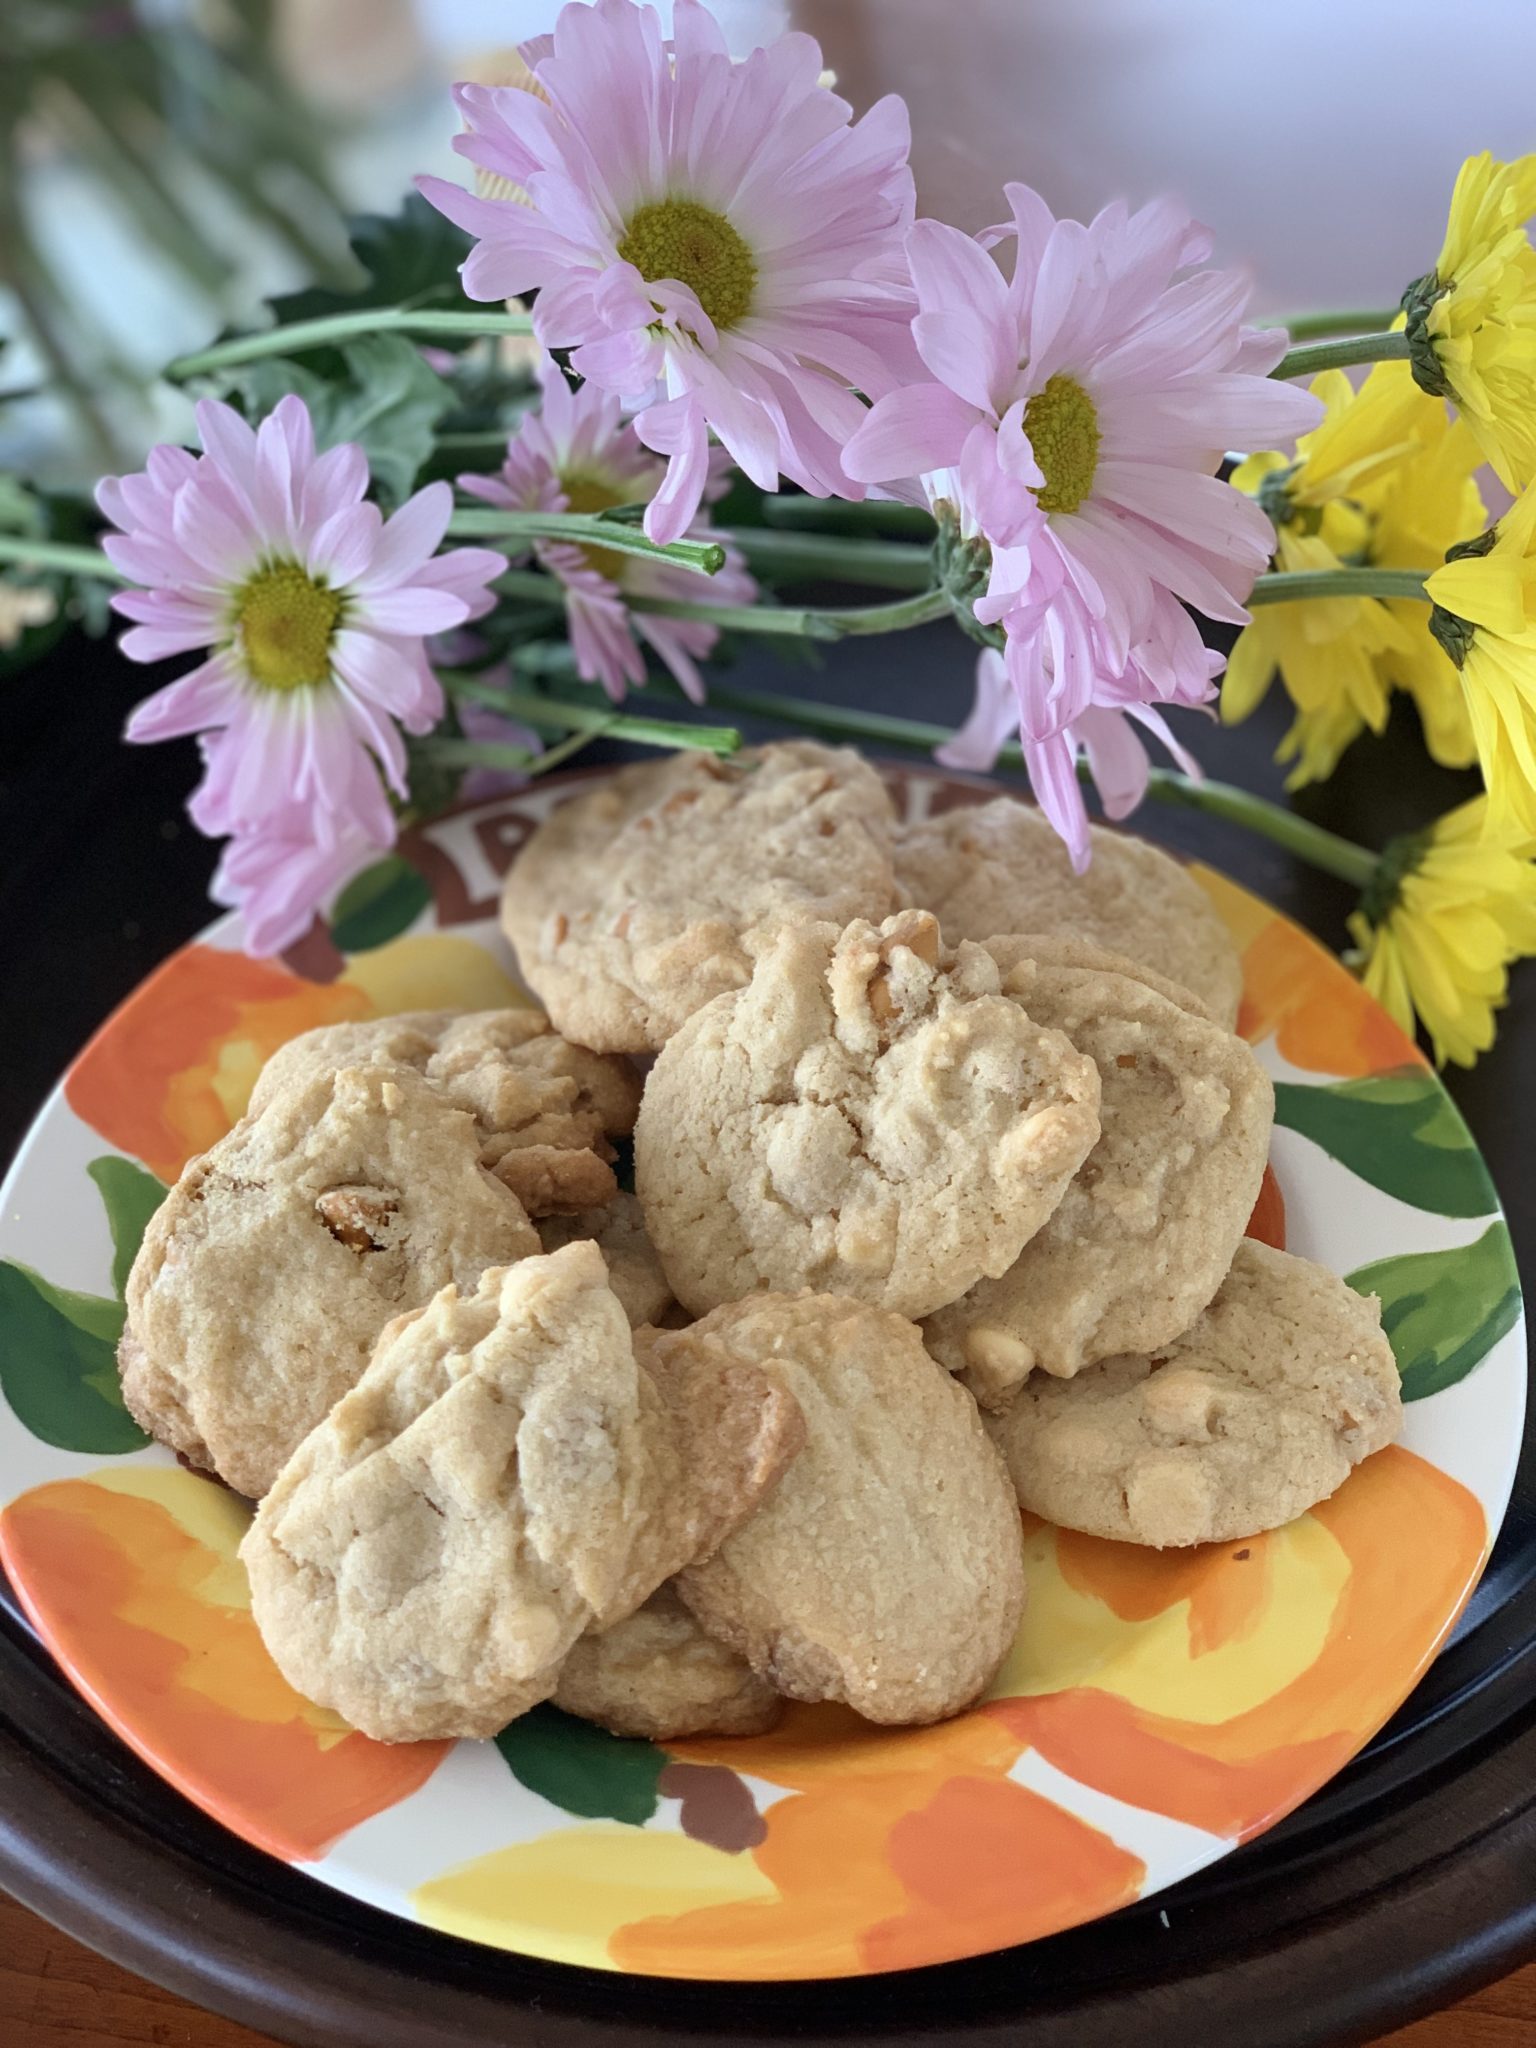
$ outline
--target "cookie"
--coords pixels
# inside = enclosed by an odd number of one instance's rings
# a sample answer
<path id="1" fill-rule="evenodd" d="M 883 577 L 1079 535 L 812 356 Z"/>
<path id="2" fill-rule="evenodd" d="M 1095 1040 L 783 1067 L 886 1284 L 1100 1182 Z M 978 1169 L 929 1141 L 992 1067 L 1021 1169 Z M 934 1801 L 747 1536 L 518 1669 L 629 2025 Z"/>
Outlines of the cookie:
<path id="1" fill-rule="evenodd" d="M 839 1292 L 917 1319 L 956 1298 L 985 1274 L 1004 1273 L 1053 1210 L 1098 1135 L 1098 1069 L 1059 1032 L 1039 1027 L 1002 991 L 995 961 L 975 945 L 943 955 L 934 918 L 911 911 L 880 925 L 816 926 L 782 932 L 761 960 L 747 991 L 715 999 L 668 1042 L 648 1080 L 636 1132 L 636 1181 L 648 1226 L 675 1295 L 694 1315 L 758 1289 Z"/>
<path id="2" fill-rule="evenodd" d="M 378 1060 L 360 1067 L 316 1070 L 289 1090 L 276 1092 L 207 1153 L 190 1162 L 149 1225 L 126 1287 L 127 1318 L 119 1362 L 127 1407 L 152 1435 L 249 1498 L 264 1495 L 297 1445 L 362 1374 L 385 1323 L 430 1299 L 445 1283 L 473 1289 L 484 1271 L 541 1251 L 518 1198 L 481 1165 L 482 1135 L 470 1113 L 452 1107 L 414 1067 Z"/>
<path id="3" fill-rule="evenodd" d="M 983 942 L 1005 978 L 1025 962 L 1040 968 L 1081 969 L 1120 975 L 1141 983 L 1177 1007 L 1207 1021 L 1216 1021 L 1208 1004 L 1194 992 L 1142 962 L 1072 934 L 1053 932 L 998 935 Z"/>
<path id="4" fill-rule="evenodd" d="M 380 1060 L 413 1066 L 454 1106 L 473 1113 L 483 1133 L 482 1158 L 534 1215 L 577 1212 L 609 1202 L 617 1188 L 608 1138 L 631 1132 L 640 1096 L 640 1079 L 630 1064 L 570 1043 L 555 1032 L 544 1013 L 531 1007 L 471 1013 L 427 1012 L 321 1027 L 291 1041 L 268 1059 L 249 1104 L 257 1114 L 276 1094 L 325 1073 Z"/>
<path id="5" fill-rule="evenodd" d="M 763 1733 L 773 1727 L 782 1713 L 783 1699 L 731 1650 L 705 1633 L 670 1586 L 664 1586 L 629 1618 L 600 1633 L 587 1633 L 573 1646 L 561 1670 L 552 1702 L 562 1710 L 606 1728 L 615 1735 L 666 1741 L 707 1734 L 742 1735 Z"/>
<path id="6" fill-rule="evenodd" d="M 1241 960 L 1220 918 L 1203 890 L 1176 861 L 1143 841 L 1106 829 L 1092 828 L 1092 862 L 1084 876 L 1075 875 L 1063 843 L 1038 811 L 1006 797 L 981 805 L 956 808 L 907 828 L 898 835 L 896 858 L 898 900 L 935 912 L 950 943 L 1016 933 L 1073 935 L 1146 964 L 1199 997 L 1216 1021 L 1230 1028 L 1235 1023 L 1242 987 Z"/>
<path id="7" fill-rule="evenodd" d="M 1185 1331 L 1217 1292 L 1246 1226 L 1262 1181 L 1273 1118 L 1273 1086 L 1244 1041 L 1132 976 L 1090 965 L 1051 966 L 1049 940 L 1031 957 L 1031 940 L 1014 937 L 998 949 L 1013 959 L 1002 983 L 1037 1023 L 1064 1032 L 1099 1068 L 1101 1135 L 1055 1211 L 1005 1274 L 984 1280 L 925 1322 L 925 1340 L 939 1362 L 960 1373 L 983 1406 L 1003 1406 L 1032 1369 L 1066 1377 L 1102 1357 L 1154 1350 Z"/>
<path id="8" fill-rule="evenodd" d="M 768 1684 L 793 1699 L 843 1701 L 873 1722 L 926 1723 L 959 1711 L 986 1689 L 1014 1638 L 1024 1601 L 1021 1527 L 1011 1488 L 968 1394 L 927 1356 L 916 1328 L 897 1316 L 842 1297 L 761 1295 L 716 1310 L 687 1330 L 652 1335 L 646 1355 L 662 1369 L 685 1357 L 722 1372 L 739 1359 L 759 1362 L 781 1376 L 805 1418 L 806 1444 L 765 1503 L 705 1560 L 681 1574 L 677 1590 L 706 1631 L 743 1657 Z"/>
<path id="9" fill-rule="evenodd" d="M 791 740 L 722 759 L 692 751 L 626 768 L 556 810 L 522 849 L 507 878 L 501 914 L 524 976 L 565 1035 L 603 1052 L 657 1050 L 703 1004 L 748 982 L 757 950 L 783 925 L 884 915 L 891 899 L 893 808 L 879 777 L 855 752 Z"/>
<path id="10" fill-rule="evenodd" d="M 738 1458 L 742 1440 L 678 1434 L 675 1416 L 636 1359 L 629 1327 L 595 1245 L 581 1243 L 486 1274 L 472 1293 L 450 1287 L 386 1329 L 364 1377 L 302 1443 L 267 1496 L 241 1545 L 256 1621 L 272 1657 L 296 1689 L 381 1741 L 489 1736 L 553 1692 L 565 1657 L 586 1629 L 622 1622 L 682 1563 L 746 1515 L 778 1468 L 749 1471 Z M 734 1383 L 761 1386 L 764 1377 L 750 1366 Z M 713 1419 L 732 1409 L 727 1389 Z"/>
<path id="11" fill-rule="evenodd" d="M 572 1217 L 547 1217 L 536 1224 L 543 1249 L 548 1253 L 578 1239 L 590 1239 L 598 1245 L 607 1265 L 610 1282 L 634 1328 L 660 1322 L 674 1308 L 674 1298 L 647 1230 L 638 1197 L 622 1190 L 607 1204 Z"/>
<path id="12" fill-rule="evenodd" d="M 1153 1354 L 1110 1359 L 1067 1381 L 1034 1375 L 1007 1411 L 986 1423 L 1005 1458 L 1022 1506 L 1069 1529 L 1159 1548 L 1240 1539 L 1282 1525 L 1333 1493 L 1357 1463 L 1396 1438 L 1402 1419 L 1398 1373 L 1374 1297 L 1360 1297 L 1326 1268 L 1246 1239 L 1215 1299 L 1187 1333 Z"/>

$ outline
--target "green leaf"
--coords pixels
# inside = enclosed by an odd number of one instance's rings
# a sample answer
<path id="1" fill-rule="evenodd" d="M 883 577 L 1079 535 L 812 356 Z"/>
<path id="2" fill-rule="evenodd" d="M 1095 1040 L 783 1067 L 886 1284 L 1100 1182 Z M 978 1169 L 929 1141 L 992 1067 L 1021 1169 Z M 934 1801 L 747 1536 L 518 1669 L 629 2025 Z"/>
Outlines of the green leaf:
<path id="1" fill-rule="evenodd" d="M 1404 1400 L 1417 1400 L 1451 1386 L 1471 1372 L 1518 1319 L 1522 1295 L 1508 1230 L 1499 1220 L 1469 1247 L 1392 1257 L 1367 1265 L 1346 1277 L 1356 1292 L 1380 1296 L 1383 1326 L 1398 1362 Z"/>
<path id="2" fill-rule="evenodd" d="M 302 398 L 311 412 L 318 446 L 323 450 L 344 442 L 357 442 L 364 450 L 376 486 L 384 500 L 397 504 L 409 495 L 434 445 L 434 427 L 455 403 L 451 389 L 404 336 L 383 334 L 358 337 L 341 347 L 341 376 L 327 379 L 305 363 L 281 357 L 266 357 L 231 371 L 230 382 L 252 417 L 264 416 L 290 391 Z"/>
<path id="3" fill-rule="evenodd" d="M 430 884 L 403 857 L 392 853 L 354 877 L 342 892 L 332 912 L 331 933 L 334 944 L 343 952 L 354 953 L 373 949 L 404 932 L 431 902 Z"/>
<path id="4" fill-rule="evenodd" d="M 1276 1082 L 1276 1122 L 1304 1135 L 1366 1182 L 1413 1207 L 1445 1216 L 1474 1217 L 1490 1214 L 1497 1206 L 1493 1185 L 1464 1122 L 1441 1084 L 1428 1073 L 1409 1070 L 1321 1086 Z"/>
<path id="5" fill-rule="evenodd" d="M 461 308 L 467 304 L 458 272 L 473 240 L 419 195 L 412 193 L 396 215 L 360 215 L 348 220 L 348 240 L 364 279 L 352 292 L 312 287 L 269 300 L 275 322 L 284 324 L 372 307 Z"/>
<path id="6" fill-rule="evenodd" d="M 107 1154 L 91 1162 L 86 1169 L 102 1196 L 114 1244 L 112 1280 L 119 1301 L 123 1298 L 129 1274 L 149 1222 L 165 1198 L 168 1187 L 153 1174 L 127 1158 Z"/>
<path id="7" fill-rule="evenodd" d="M 123 1322 L 122 1304 L 57 1288 L 30 1269 L 10 1262 L 0 1262 L 0 1390 L 23 1425 L 42 1441 L 73 1451 L 106 1455 L 126 1454 L 144 1447 L 149 1440 L 128 1414 L 122 1402 L 115 1353 Z"/>
<path id="8" fill-rule="evenodd" d="M 658 1804 L 658 1781 L 669 1760 L 666 1751 L 646 1741 L 621 1738 L 545 1705 L 512 1722 L 496 1739 L 496 1745 L 518 1782 L 563 1810 L 587 1818 L 610 1818 L 639 1827 L 652 1817 Z"/>

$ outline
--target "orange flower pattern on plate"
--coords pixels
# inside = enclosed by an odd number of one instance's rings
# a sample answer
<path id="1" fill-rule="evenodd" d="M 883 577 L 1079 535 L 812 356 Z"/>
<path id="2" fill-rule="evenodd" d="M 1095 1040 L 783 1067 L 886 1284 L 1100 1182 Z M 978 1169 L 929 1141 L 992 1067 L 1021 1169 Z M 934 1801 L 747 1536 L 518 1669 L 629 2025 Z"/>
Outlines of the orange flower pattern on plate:
<path id="1" fill-rule="evenodd" d="M 363 1736 L 292 1691 L 273 1664 L 255 1626 L 235 1548 L 249 1512 L 211 1481 L 168 1467 L 135 1467 L 90 1480 L 53 1481 L 21 1496 L 0 1512 L 0 1555 L 44 1641 L 114 1730 L 185 1795 L 246 1840 L 287 1861 L 315 1861 L 341 1834 L 425 1784 L 451 1744 L 386 1746 Z"/>

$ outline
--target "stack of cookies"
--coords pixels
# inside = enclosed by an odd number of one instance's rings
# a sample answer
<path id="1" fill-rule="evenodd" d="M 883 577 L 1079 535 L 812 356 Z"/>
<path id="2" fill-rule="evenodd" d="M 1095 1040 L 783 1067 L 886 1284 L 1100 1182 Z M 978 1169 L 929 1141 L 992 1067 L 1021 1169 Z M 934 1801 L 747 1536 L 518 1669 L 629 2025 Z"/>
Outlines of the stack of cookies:
<path id="1" fill-rule="evenodd" d="M 900 830 L 881 779 L 855 753 L 794 741 L 729 759 L 687 754 L 623 770 L 555 811 L 508 876 L 504 922 L 540 1011 L 409 1016 L 309 1033 L 269 1061 L 240 1126 L 187 1169 L 148 1231 L 131 1279 L 120 1361 L 128 1406 L 159 1439 L 261 1504 L 242 1548 L 262 1636 L 292 1684 L 381 1740 L 489 1734 L 545 1699 L 624 1735 L 760 1732 L 790 1699 L 841 1701 L 878 1724 L 931 1723 L 984 1693 L 1014 1640 L 1025 1595 L 1020 1508 L 1093 1535 L 1160 1547 L 1251 1537 L 1320 1501 L 1401 1426 L 1397 1374 L 1376 1308 L 1322 1268 L 1244 1237 L 1267 1160 L 1274 1093 L 1234 1028 L 1240 965 L 1203 892 L 1166 856 L 1106 832 L 1081 879 L 1036 813 L 1005 798 Z M 634 1192 L 615 1169 L 633 1136 Z"/>

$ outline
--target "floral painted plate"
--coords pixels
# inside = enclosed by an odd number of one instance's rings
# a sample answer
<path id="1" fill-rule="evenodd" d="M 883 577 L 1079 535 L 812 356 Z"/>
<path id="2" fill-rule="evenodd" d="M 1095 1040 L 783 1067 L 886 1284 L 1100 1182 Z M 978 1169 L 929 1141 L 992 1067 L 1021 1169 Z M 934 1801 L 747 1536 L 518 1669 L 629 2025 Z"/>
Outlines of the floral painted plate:
<path id="1" fill-rule="evenodd" d="M 493 916 L 500 877 L 534 824 L 583 777 L 565 777 L 425 827 L 345 895 L 329 937 L 318 931 L 282 964 L 246 960 L 230 918 L 152 975 L 81 1054 L 36 1122 L 0 1197 L 0 1557 L 38 1631 L 82 1694 L 159 1774 L 242 1838 L 353 1897 L 437 1929 L 537 1957 L 652 1975 L 741 1980 L 853 1976 L 981 1954 L 1083 1922 L 1172 1884 L 1272 1825 L 1353 1757 L 1407 1694 L 1450 1630 L 1481 1570 L 1509 1496 L 1525 1405 L 1519 1281 L 1493 1187 L 1462 1120 L 1418 1052 L 1329 954 L 1264 904 L 1211 871 L 1196 869 L 1244 954 L 1246 1032 L 1277 1083 L 1272 1165 L 1250 1231 L 1325 1263 L 1380 1298 L 1409 1404 L 1405 1438 L 1358 1470 L 1334 1497 L 1281 1532 L 1167 1557 L 1030 1524 L 1030 1604 L 1017 1644 L 986 1701 L 930 1730 L 877 1731 L 837 1708 L 792 1706 L 773 1735 L 666 1745 L 620 1740 L 542 1707 L 490 1743 L 379 1746 L 292 1692 L 261 1646 L 235 1550 L 249 1510 L 225 1490 L 148 1444 L 120 1405 L 114 1361 L 127 1269 L 165 1184 L 234 1122 L 274 1047 L 311 1026 L 413 1008 L 524 1002 Z M 910 816 L 979 799 L 986 788 L 921 770 L 890 770 L 892 792 Z"/>

